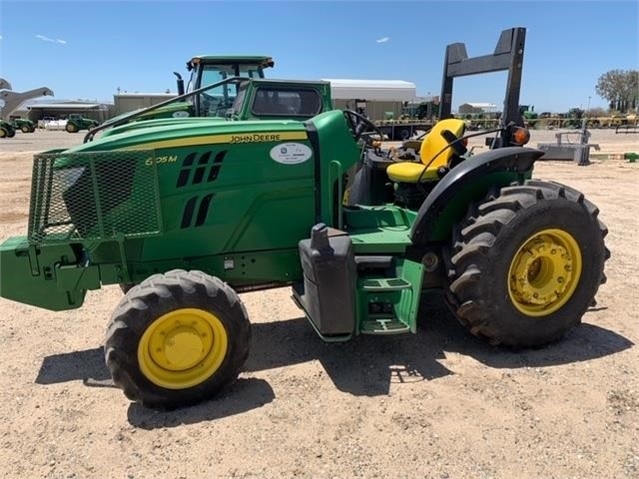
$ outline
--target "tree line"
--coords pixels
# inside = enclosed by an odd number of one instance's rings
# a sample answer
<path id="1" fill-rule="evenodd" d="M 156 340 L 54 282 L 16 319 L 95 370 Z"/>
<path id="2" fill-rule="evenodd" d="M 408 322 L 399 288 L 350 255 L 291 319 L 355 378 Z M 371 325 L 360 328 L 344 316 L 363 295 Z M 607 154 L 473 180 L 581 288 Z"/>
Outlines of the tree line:
<path id="1" fill-rule="evenodd" d="M 599 96 L 609 102 L 609 109 L 618 111 L 622 113 L 636 112 L 639 104 L 639 70 L 627 70 L 615 69 L 602 74 L 597 81 L 596 92 Z"/>

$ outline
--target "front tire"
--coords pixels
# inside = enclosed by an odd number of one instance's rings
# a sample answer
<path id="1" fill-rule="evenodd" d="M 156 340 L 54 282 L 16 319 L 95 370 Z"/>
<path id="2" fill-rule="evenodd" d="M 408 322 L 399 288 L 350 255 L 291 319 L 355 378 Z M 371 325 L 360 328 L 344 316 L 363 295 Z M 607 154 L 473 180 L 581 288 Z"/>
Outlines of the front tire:
<path id="1" fill-rule="evenodd" d="M 114 382 L 130 400 L 139 402 L 150 408 L 169 409 L 195 404 L 213 397 L 236 379 L 248 356 L 251 334 L 251 328 L 246 311 L 236 293 L 222 281 L 198 271 L 176 270 L 151 276 L 124 296 L 112 316 L 105 343 L 105 360 Z"/>
<path id="2" fill-rule="evenodd" d="M 558 340 L 570 329 L 580 323 L 587 308 L 592 304 L 599 285 L 605 282 L 604 262 L 610 255 L 603 241 L 608 229 L 597 219 L 598 209 L 576 190 L 560 184 L 529 180 L 523 185 L 506 187 L 489 195 L 484 201 L 471 207 L 465 219 L 455 231 L 449 259 L 449 285 L 447 297 L 457 317 L 474 335 L 485 338 L 492 344 L 501 344 L 514 347 L 540 347 Z"/>

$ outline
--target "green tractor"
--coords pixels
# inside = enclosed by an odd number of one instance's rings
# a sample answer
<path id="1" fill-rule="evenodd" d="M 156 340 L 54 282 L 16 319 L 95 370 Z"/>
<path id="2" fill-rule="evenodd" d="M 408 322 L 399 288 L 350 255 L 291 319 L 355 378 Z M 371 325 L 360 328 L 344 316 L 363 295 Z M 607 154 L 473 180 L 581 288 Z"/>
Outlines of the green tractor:
<path id="1" fill-rule="evenodd" d="M 111 128 L 126 122 L 168 118 L 186 118 L 195 116 L 224 117 L 228 109 L 233 105 L 237 92 L 237 83 L 223 81 L 232 78 L 239 77 L 253 79 L 265 79 L 265 70 L 274 66 L 274 60 L 267 56 L 227 56 L 199 55 L 191 58 L 186 65 L 190 75 L 185 96 L 184 80 L 180 74 L 176 71 L 178 97 L 161 103 L 151 108 L 143 108 L 114 117 L 103 123 L 103 128 Z M 197 95 L 199 102 L 196 113 L 193 108 L 193 103 L 189 94 L 194 91 L 213 84 L 221 84 L 217 89 L 207 89 L 205 94 Z"/>
<path id="2" fill-rule="evenodd" d="M 307 120 L 323 112 L 333 109 L 332 105 L 330 83 L 321 81 L 278 80 L 262 79 L 249 79 L 245 77 L 234 77 L 179 96 L 142 110 L 132 112 L 118 118 L 114 118 L 91 130 L 85 135 L 85 142 L 92 141 L 99 132 L 102 138 L 138 129 L 175 124 L 175 120 L 180 119 L 185 123 L 200 124 L 204 123 L 257 120 L 282 120 L 286 118 L 296 120 Z M 225 116 L 219 116 L 219 110 L 210 108 L 211 103 L 218 93 L 224 90 L 232 90 L 236 91 L 229 106 L 224 108 Z M 165 115 L 171 111 L 181 111 L 180 116 Z"/>
<path id="3" fill-rule="evenodd" d="M 80 308 L 88 291 L 118 284 L 126 291 L 111 315 L 104 346 L 105 360 L 114 382 L 129 399 L 153 408 L 172 409 L 212 398 L 238 377 L 249 354 L 251 324 L 239 293 L 290 286 L 295 300 L 321 339 L 328 342 L 355 340 L 360 335 L 414 334 L 423 291 L 442 289 L 453 312 L 471 334 L 510 347 L 539 347 L 558 340 L 580 321 L 604 279 L 606 227 L 597 219 L 598 208 L 569 186 L 532 179 L 534 163 L 544 152 L 523 146 L 529 138 L 518 113 L 518 88 L 508 89 L 503 124 L 492 132 L 491 150 L 467 157 L 466 138 L 463 121 L 450 118 L 452 78 L 458 76 L 510 68 L 512 82 L 520 82 L 525 30 L 518 28 L 503 32 L 496 51 L 485 63 L 466 58 L 458 43 L 447 48 L 440 122 L 421 140 L 408 140 L 401 148 L 386 150 L 373 137 L 378 128 L 358 112 L 331 110 L 298 119 L 225 120 L 208 118 L 150 120 L 145 128 L 126 124 L 79 146 L 35 155 L 27 236 L 8 238 L 0 247 L 0 297 L 54 311 Z M 261 96 L 254 84 L 264 80 L 243 79 L 241 94 L 263 102 L 274 100 L 273 95 Z M 295 98 L 277 96 L 281 106 L 297 105 Z"/>
<path id="4" fill-rule="evenodd" d="M 7 121 L 1 120 L 0 118 L 0 138 L 11 138 L 15 136 L 16 131 L 12 123 Z"/>
<path id="5" fill-rule="evenodd" d="M 528 105 L 519 105 L 520 112 L 525 122 L 525 127 L 535 128 L 537 124 L 539 117 L 538 113 L 534 111 L 534 106 Z"/>
<path id="6" fill-rule="evenodd" d="M 274 66 L 274 62 L 273 58 L 266 56 L 245 55 L 239 56 L 198 55 L 191 58 L 186 65 L 187 69 L 191 74 L 187 87 L 187 92 L 191 91 L 234 77 L 245 77 L 253 79 L 265 78 L 265 70 Z M 178 77 L 177 86 L 178 94 L 184 94 L 183 84 L 181 81 L 181 76 L 177 73 L 173 73 Z M 220 92 L 232 95 L 232 91 Z M 232 98 L 225 98 L 229 100 L 232 102 Z"/>
<path id="7" fill-rule="evenodd" d="M 96 120 L 85 117 L 79 114 L 70 114 L 66 123 L 65 130 L 70 133 L 76 133 L 82 130 L 90 130 L 98 126 L 99 122 Z"/>
<path id="8" fill-rule="evenodd" d="M 36 127 L 34 122 L 30 120 L 21 118 L 11 119 L 11 124 L 16 131 L 20 131 L 23 133 L 31 133 L 35 132 Z"/>

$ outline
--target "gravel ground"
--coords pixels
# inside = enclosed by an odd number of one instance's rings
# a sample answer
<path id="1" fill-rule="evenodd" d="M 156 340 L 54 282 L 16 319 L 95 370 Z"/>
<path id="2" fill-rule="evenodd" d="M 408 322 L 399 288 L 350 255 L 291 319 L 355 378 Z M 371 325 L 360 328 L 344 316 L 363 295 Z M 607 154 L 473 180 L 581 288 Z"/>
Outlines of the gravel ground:
<path id="1" fill-rule="evenodd" d="M 253 341 L 249 360 L 237 383 L 219 398 L 197 406 L 168 413 L 150 411 L 127 401 L 119 389 L 111 388 L 101 349 L 107 320 L 121 295 L 115 286 L 90 293 L 83 309 L 55 314 L 0 299 L 3 314 L 0 320 L 0 478 L 104 478 L 287 477 L 562 478 L 639 478 L 639 368 L 637 314 L 639 200 L 639 164 L 606 159 L 581 168 L 570 162 L 539 162 L 535 177 L 565 182 L 581 190 L 601 208 L 600 217 L 611 229 L 606 241 L 613 254 L 607 265 L 608 282 L 599 289 L 598 305 L 587 312 L 583 323 L 558 344 L 540 350 L 517 353 L 492 347 L 470 336 L 446 311 L 438 295 L 424 297 L 417 336 L 362 337 L 345 344 L 324 344 L 293 305 L 288 288 L 242 295 L 253 324 Z M 40 131 L 0 142 L 0 158 L 4 173 L 0 181 L 0 239 L 26 231 L 31 161 L 29 152 L 81 142 L 82 136 Z M 594 130 L 591 141 L 600 142 L 603 151 L 639 151 L 637 136 Z M 533 141 L 551 141 L 555 132 L 534 132 Z"/>

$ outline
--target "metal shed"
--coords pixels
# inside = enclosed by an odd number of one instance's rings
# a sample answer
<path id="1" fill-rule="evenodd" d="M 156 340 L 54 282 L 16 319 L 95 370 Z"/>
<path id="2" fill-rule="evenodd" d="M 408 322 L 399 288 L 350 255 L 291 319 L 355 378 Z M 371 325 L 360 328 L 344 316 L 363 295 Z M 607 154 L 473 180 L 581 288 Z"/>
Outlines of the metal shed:
<path id="1" fill-rule="evenodd" d="M 372 80 L 350 79 L 321 79 L 331 83 L 331 93 L 334 107 L 341 109 L 356 109 L 356 100 L 366 100 L 366 112 L 370 118 L 379 120 L 389 117 L 398 118 L 402 113 L 402 107 L 405 102 L 415 102 L 417 99 L 415 83 L 399 80 Z"/>

